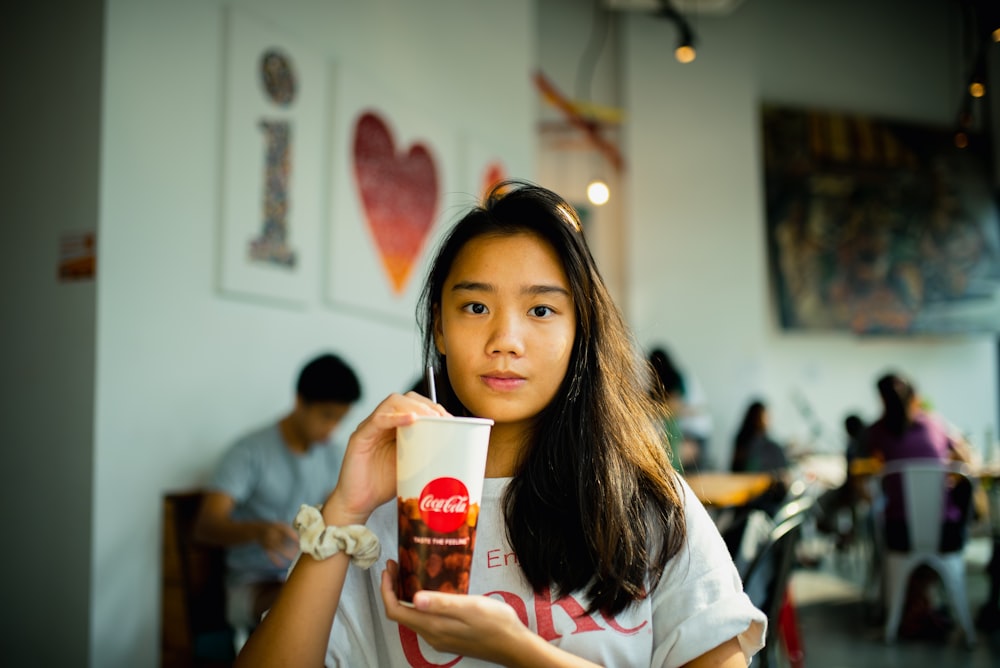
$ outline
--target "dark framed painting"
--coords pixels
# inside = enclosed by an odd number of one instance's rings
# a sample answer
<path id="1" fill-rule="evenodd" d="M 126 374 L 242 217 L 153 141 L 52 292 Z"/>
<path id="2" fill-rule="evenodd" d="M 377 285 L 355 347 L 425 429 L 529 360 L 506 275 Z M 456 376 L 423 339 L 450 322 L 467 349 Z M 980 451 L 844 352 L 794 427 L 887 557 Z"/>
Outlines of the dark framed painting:
<path id="1" fill-rule="evenodd" d="M 842 113 L 766 105 L 761 110 L 763 145 L 768 259 L 780 325 L 786 330 L 847 331 L 862 334 L 950 334 L 1000 331 L 1000 219 L 991 177 L 991 158 L 985 136 L 970 135 L 966 148 L 956 148 L 953 129 Z"/>

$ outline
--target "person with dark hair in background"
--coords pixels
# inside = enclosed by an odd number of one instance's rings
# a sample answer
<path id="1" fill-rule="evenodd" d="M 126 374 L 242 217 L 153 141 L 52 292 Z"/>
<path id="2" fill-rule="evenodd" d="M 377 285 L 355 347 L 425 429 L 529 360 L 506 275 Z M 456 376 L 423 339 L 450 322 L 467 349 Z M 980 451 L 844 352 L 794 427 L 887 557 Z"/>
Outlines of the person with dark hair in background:
<path id="1" fill-rule="evenodd" d="M 712 431 L 712 418 L 707 408 L 701 387 L 693 376 L 685 373 L 676 365 L 664 347 L 654 347 L 649 354 L 648 361 L 654 373 L 652 395 L 668 409 L 666 426 L 673 436 L 670 443 L 673 462 L 682 465 L 682 469 L 710 466 L 707 450 Z"/>
<path id="2" fill-rule="evenodd" d="M 872 454 L 886 462 L 910 459 L 931 459 L 943 462 L 956 461 L 969 462 L 971 458 L 964 441 L 953 436 L 943 421 L 922 407 L 917 390 L 911 382 L 898 373 L 887 373 L 878 379 L 876 386 L 883 408 L 882 416 L 866 431 L 865 445 Z M 899 632 L 903 637 L 924 637 L 940 635 L 948 631 L 951 622 L 942 612 L 931 609 L 931 591 L 938 579 L 932 568 L 922 567 L 916 570 L 911 578 Z M 884 539 L 889 550 L 907 551 L 910 547 L 902 489 L 899 479 L 892 479 L 885 484 Z M 959 550 L 965 542 L 966 517 L 963 510 L 970 507 L 968 500 L 972 492 L 971 485 L 963 478 L 963 483 L 950 489 L 945 511 L 942 530 L 941 550 Z"/>
<path id="3" fill-rule="evenodd" d="M 867 431 L 865 443 L 872 455 L 887 462 L 909 459 L 933 459 L 943 462 L 972 460 L 964 440 L 953 437 L 944 421 L 923 408 L 915 386 L 899 373 L 887 373 L 878 379 L 876 386 L 882 405 L 882 414 Z M 952 623 L 945 610 L 934 609 L 932 592 L 941 582 L 933 569 L 921 565 L 914 571 L 908 586 L 899 631 L 900 637 L 919 638 L 943 637 L 951 629 Z M 969 509 L 972 486 L 964 478 L 962 483 L 949 489 L 944 518 L 932 521 L 942 521 L 941 550 L 959 550 L 965 543 L 966 518 L 964 509 Z M 885 483 L 884 534 L 885 545 L 891 550 L 907 551 L 910 547 L 902 489 L 898 479 L 890 479 Z"/>
<path id="4" fill-rule="evenodd" d="M 648 361 L 652 372 L 651 384 L 649 393 L 652 399 L 662 407 L 663 414 L 662 419 L 666 440 L 665 447 L 673 467 L 683 473 L 687 470 L 697 466 L 700 452 L 700 444 L 685 434 L 681 427 L 681 416 L 684 411 L 684 382 L 678 370 L 673 365 L 665 351 L 657 347 L 650 353 Z"/>
<path id="5" fill-rule="evenodd" d="M 755 400 L 747 407 L 740 427 L 735 438 L 731 468 L 735 472 L 764 472 L 772 474 L 776 482 L 781 485 L 781 496 L 786 489 L 788 461 L 783 447 L 771 438 L 768 432 L 769 423 L 766 405 L 761 401 Z"/>
<path id="6" fill-rule="evenodd" d="M 723 537 L 730 551 L 733 555 L 740 553 L 747 523 L 754 512 L 763 511 L 768 518 L 772 517 L 785 499 L 790 482 L 789 465 L 783 448 L 771 438 L 768 432 L 768 418 L 766 406 L 763 401 L 754 400 L 747 407 L 739 429 L 734 439 L 731 467 L 732 472 L 747 472 L 766 473 L 771 476 L 771 485 L 765 492 L 749 503 L 733 512 L 733 517 L 723 531 Z"/>
<path id="7" fill-rule="evenodd" d="M 871 454 L 886 462 L 910 459 L 930 459 L 945 462 L 954 461 L 971 462 L 970 454 L 963 440 L 954 437 L 945 423 L 936 416 L 923 408 L 915 386 L 900 374 L 888 373 L 877 380 L 877 390 L 883 405 L 883 414 L 866 432 L 865 445 Z M 886 491 L 886 541 L 890 549 L 905 550 L 909 549 L 901 489 L 891 488 Z M 958 507 L 967 505 L 951 500 L 948 505 L 944 531 L 945 549 L 956 549 L 964 540 L 961 530 L 965 523 Z"/>
<path id="8" fill-rule="evenodd" d="M 294 408 L 276 423 L 271 423 L 240 438 L 227 450 L 210 481 L 195 526 L 195 537 L 203 542 L 226 547 L 227 620 L 236 629 L 252 629 L 273 602 L 285 579 L 288 567 L 299 551 L 298 537 L 291 523 L 302 504 L 316 505 L 322 502 L 337 483 L 345 447 L 329 443 L 332 434 L 361 394 L 360 384 L 354 371 L 338 356 L 325 353 L 306 364 L 298 375 Z"/>
<path id="9" fill-rule="evenodd" d="M 852 465 L 855 459 L 867 455 L 864 451 L 865 423 L 858 415 L 852 413 L 845 417 L 843 424 L 847 438 L 845 453 L 846 476 L 844 482 L 839 486 L 823 493 L 818 500 L 820 515 L 817 520 L 817 528 L 824 533 L 835 534 L 838 548 L 842 547 L 851 542 L 858 519 L 856 511 L 858 502 L 863 494 L 867 497 L 861 481 L 852 472 Z M 848 511 L 848 526 L 842 526 L 839 518 L 842 511 Z"/>

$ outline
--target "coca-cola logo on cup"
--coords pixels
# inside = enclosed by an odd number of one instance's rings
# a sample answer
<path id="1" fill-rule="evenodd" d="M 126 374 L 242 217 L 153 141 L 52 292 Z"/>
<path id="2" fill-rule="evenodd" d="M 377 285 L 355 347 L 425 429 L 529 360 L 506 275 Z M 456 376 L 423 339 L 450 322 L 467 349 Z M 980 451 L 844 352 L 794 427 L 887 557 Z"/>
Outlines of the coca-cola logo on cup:
<path id="1" fill-rule="evenodd" d="M 421 518 L 428 528 L 439 533 L 448 533 L 456 530 L 466 522 L 469 509 L 469 493 L 463 482 L 457 479 L 448 477 L 442 477 L 430 481 L 423 489 L 420 495 L 419 506 Z"/>

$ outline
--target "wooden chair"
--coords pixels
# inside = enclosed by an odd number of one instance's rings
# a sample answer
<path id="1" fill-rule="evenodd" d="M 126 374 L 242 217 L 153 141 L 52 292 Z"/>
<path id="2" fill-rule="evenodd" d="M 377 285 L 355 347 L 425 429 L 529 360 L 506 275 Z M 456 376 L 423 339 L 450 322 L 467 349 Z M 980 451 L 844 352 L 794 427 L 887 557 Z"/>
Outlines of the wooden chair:
<path id="1" fill-rule="evenodd" d="M 224 549 L 199 543 L 193 539 L 193 527 L 203 496 L 201 491 L 165 493 L 163 501 L 163 527 L 161 601 L 161 668 L 197 667 L 202 668 L 230 668 L 235 657 L 233 630 L 226 621 L 224 576 L 225 570 Z"/>

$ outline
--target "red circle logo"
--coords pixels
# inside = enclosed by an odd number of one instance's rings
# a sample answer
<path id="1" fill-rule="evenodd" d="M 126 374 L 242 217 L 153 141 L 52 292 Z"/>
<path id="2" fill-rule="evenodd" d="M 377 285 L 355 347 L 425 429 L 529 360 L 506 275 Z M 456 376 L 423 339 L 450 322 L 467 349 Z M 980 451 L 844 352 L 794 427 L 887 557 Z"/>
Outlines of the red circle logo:
<path id="1" fill-rule="evenodd" d="M 466 487 L 463 482 L 457 479 L 448 477 L 442 477 L 430 481 L 422 490 L 419 501 L 419 508 L 422 520 L 431 530 L 441 533 L 450 533 L 459 528 L 467 519 L 469 508 L 469 495 Z"/>

